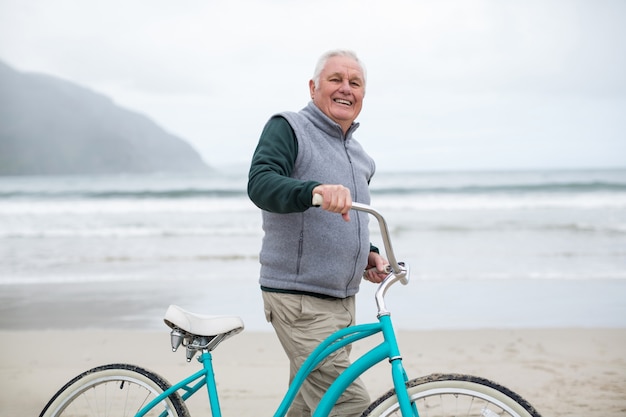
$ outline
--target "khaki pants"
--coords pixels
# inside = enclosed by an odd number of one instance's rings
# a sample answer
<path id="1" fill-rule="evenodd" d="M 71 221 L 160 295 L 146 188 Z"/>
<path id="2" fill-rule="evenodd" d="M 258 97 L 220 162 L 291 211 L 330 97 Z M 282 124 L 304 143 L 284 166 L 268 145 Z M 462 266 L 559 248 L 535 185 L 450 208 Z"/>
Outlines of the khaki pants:
<path id="1" fill-rule="evenodd" d="M 272 324 L 281 343 L 290 361 L 290 383 L 309 354 L 329 335 L 335 331 L 354 324 L 355 306 L 355 296 L 344 299 L 328 300 L 310 296 L 276 293 L 262 291 L 266 318 Z M 307 378 L 288 412 L 287 417 L 296 417 L 311 416 L 320 400 L 334 380 L 351 364 L 349 359 L 350 345 L 336 352 L 320 364 Z M 361 380 L 357 379 L 341 396 L 332 410 L 330 416 L 359 416 L 370 405 L 370 398 Z"/>

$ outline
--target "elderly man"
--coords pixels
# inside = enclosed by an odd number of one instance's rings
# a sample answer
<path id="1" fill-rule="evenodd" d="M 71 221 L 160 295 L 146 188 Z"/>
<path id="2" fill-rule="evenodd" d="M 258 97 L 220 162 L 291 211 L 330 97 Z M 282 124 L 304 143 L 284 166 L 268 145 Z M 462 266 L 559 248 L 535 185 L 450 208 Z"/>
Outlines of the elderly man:
<path id="1" fill-rule="evenodd" d="M 383 272 L 386 261 L 369 242 L 368 219 L 364 213 L 349 212 L 353 201 L 370 204 L 369 183 L 375 171 L 374 162 L 352 135 L 359 125 L 355 120 L 361 111 L 366 85 L 366 74 L 362 64 L 353 52 L 344 50 L 328 51 L 319 60 L 309 86 L 312 101 L 299 112 L 283 112 L 274 116 L 267 122 L 253 156 L 249 173 L 248 192 L 250 198 L 262 211 L 264 236 L 260 256 L 260 281 L 266 318 L 272 325 L 290 361 L 290 381 L 313 349 L 332 332 L 354 324 L 355 314 L 355 295 L 364 276 L 368 281 L 379 282 L 386 276 Z M 350 363 L 348 347 L 335 353 L 317 368 L 307 379 L 289 411 L 289 416 L 310 416 L 329 386 Z M 369 396 L 361 381 L 357 379 L 339 399 L 330 415 L 357 416 L 369 405 Z M 322 195 L 321 209 L 311 209 L 314 194 Z"/>

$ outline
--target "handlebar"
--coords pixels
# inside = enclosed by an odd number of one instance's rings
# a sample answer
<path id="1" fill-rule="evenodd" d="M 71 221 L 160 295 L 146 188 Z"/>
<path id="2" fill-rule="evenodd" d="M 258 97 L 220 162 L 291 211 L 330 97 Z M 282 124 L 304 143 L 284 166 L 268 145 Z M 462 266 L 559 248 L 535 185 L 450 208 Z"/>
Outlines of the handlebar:
<path id="1" fill-rule="evenodd" d="M 389 230 L 385 219 L 379 211 L 368 205 L 356 202 L 352 202 L 352 210 L 365 212 L 375 217 L 378 223 L 385 250 L 389 263 L 389 269 L 387 277 L 381 282 L 375 296 L 379 312 L 378 315 L 388 315 L 389 313 L 385 306 L 384 299 L 386 292 L 390 286 L 399 281 L 404 285 L 407 285 L 409 281 L 409 267 L 403 262 L 398 262 L 392 247 Z M 313 206 L 321 206 L 323 202 L 323 196 L 319 194 L 314 194 L 312 201 Z"/>

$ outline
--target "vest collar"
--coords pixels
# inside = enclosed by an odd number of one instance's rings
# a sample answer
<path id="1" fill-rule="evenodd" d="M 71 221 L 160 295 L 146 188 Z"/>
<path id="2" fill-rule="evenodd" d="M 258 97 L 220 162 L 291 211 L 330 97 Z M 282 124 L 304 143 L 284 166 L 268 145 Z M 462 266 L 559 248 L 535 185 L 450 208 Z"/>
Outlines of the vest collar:
<path id="1" fill-rule="evenodd" d="M 326 115 L 315 105 L 313 101 L 310 101 L 300 112 L 307 117 L 314 125 L 325 133 L 333 137 L 337 136 L 342 139 L 349 140 L 356 129 L 360 126 L 360 122 L 353 122 L 344 137 L 342 127 Z"/>

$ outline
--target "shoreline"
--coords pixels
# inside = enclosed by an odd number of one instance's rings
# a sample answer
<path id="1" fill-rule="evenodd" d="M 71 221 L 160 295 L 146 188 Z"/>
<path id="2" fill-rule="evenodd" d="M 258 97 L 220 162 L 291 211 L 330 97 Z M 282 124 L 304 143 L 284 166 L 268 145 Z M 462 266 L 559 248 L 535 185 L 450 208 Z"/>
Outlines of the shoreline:
<path id="1" fill-rule="evenodd" d="M 526 329 L 434 330 L 397 331 L 407 373 L 412 378 L 437 372 L 470 374 L 491 379 L 513 390 L 532 403 L 543 416 L 585 415 L 590 416 L 622 416 L 626 410 L 626 328 L 530 328 Z M 108 363 L 132 363 L 157 372 L 172 383 L 198 369 L 196 362 L 186 363 L 183 352 L 171 353 L 168 330 L 164 327 L 162 331 L 120 330 L 0 330 L 0 375 L 4 388 L 0 393 L 0 415 L 37 415 L 53 394 L 67 381 L 87 369 Z M 214 361 L 223 414 L 227 416 L 272 415 L 286 389 L 288 371 L 286 357 L 272 332 L 245 331 L 239 335 L 225 341 L 214 352 Z M 362 377 L 374 400 L 390 387 L 387 363 L 380 363 Z M 197 394 L 188 405 L 192 415 L 209 415 L 206 395 Z M 352 355 L 353 360 L 371 345 L 370 341 L 355 343 Z"/>
<path id="2" fill-rule="evenodd" d="M 440 281 L 415 278 L 407 287 L 395 286 L 386 296 L 387 309 L 392 312 L 395 328 L 401 330 L 444 330 L 494 328 L 626 328 L 626 280 L 536 280 L 522 279 L 500 280 L 460 280 Z M 0 285 L 0 330 L 120 329 L 158 331 L 165 329 L 162 318 L 169 305 L 176 304 L 190 311 L 211 315 L 237 315 L 242 317 L 248 331 L 273 331 L 264 318 L 262 302 L 256 278 L 230 277 L 224 280 L 210 279 L 180 279 L 120 282 L 121 281 L 53 284 L 22 284 Z M 357 297 L 357 323 L 376 321 L 375 286 L 363 285 Z"/>

